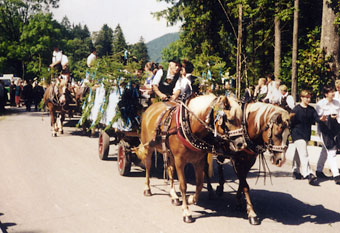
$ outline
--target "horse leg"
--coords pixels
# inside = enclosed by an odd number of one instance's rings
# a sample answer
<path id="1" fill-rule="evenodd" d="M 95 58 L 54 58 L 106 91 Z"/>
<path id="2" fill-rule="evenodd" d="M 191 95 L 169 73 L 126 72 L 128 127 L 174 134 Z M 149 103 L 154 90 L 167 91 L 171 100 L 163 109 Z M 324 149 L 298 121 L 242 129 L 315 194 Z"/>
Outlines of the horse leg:
<path id="1" fill-rule="evenodd" d="M 182 161 L 181 162 L 179 158 L 177 162 L 175 158 L 175 162 L 177 173 L 178 179 L 180 183 L 180 189 L 182 196 L 182 207 L 183 221 L 187 223 L 189 223 L 193 222 L 192 216 L 189 210 L 186 196 L 187 184 L 185 179 L 184 170 L 185 165 Z"/>
<path id="2" fill-rule="evenodd" d="M 174 180 L 174 165 L 173 158 L 168 158 L 170 159 L 170 163 L 167 168 L 167 170 L 170 182 L 170 191 L 171 203 L 176 206 L 179 206 L 180 204 L 179 198 L 175 189 Z"/>
<path id="3" fill-rule="evenodd" d="M 203 160 L 200 161 L 194 164 L 195 173 L 196 181 L 196 190 L 194 195 L 190 195 L 188 199 L 188 204 L 196 204 L 198 200 L 200 193 L 203 187 L 204 177 L 204 169 L 205 161 Z"/>
<path id="4" fill-rule="evenodd" d="M 218 168 L 219 184 L 216 189 L 216 193 L 218 196 L 222 196 L 224 191 L 224 185 L 225 181 L 223 169 L 223 165 L 219 163 L 217 163 Z M 221 158 L 216 158 L 221 162 L 222 162 L 223 162 L 224 158 L 222 158 L 222 161 L 221 160 Z"/>
<path id="5" fill-rule="evenodd" d="M 239 180 L 239 187 L 237 192 L 237 196 L 236 196 L 239 203 L 240 204 L 241 203 L 242 193 L 244 194 L 246 202 L 246 206 L 248 218 L 250 224 L 255 225 L 259 225 L 260 223 L 259 218 L 258 218 L 256 213 L 254 210 L 250 197 L 249 190 L 249 186 L 246 180 L 247 175 L 250 169 L 254 163 L 256 159 L 255 160 L 239 161 L 235 161 L 234 166 L 235 171 L 237 176 Z"/>
<path id="6" fill-rule="evenodd" d="M 60 113 L 60 118 L 59 127 L 59 131 L 62 135 L 64 133 L 63 128 L 63 122 L 65 119 L 65 114 L 64 113 Z"/>
<path id="7" fill-rule="evenodd" d="M 53 111 L 53 106 L 50 105 L 49 108 L 51 120 L 51 126 L 52 136 L 56 137 L 57 136 L 57 132 L 56 128 L 57 130 L 56 121 L 56 114 L 54 110 Z"/>
<path id="8" fill-rule="evenodd" d="M 149 147 L 148 146 L 147 153 L 143 159 L 146 171 L 146 178 L 144 192 L 144 196 L 150 196 L 152 195 L 150 185 L 150 171 L 152 163 L 152 158 L 153 148 Z"/>
<path id="9" fill-rule="evenodd" d="M 208 163 L 205 163 L 204 170 L 205 178 L 206 176 L 207 187 L 209 195 L 207 196 L 209 196 L 209 200 L 213 199 L 215 195 L 214 196 L 214 191 L 212 187 L 210 178 L 208 172 L 208 165 L 209 167 Z"/>

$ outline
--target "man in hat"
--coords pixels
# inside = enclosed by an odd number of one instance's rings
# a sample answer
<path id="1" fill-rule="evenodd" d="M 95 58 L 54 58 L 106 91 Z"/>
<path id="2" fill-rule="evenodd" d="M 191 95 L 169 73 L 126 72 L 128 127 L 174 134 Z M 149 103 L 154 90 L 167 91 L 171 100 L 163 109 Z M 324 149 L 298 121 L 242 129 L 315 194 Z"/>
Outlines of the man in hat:
<path id="1" fill-rule="evenodd" d="M 154 78 L 152 84 L 152 88 L 155 94 L 161 98 L 162 100 L 166 100 L 167 99 L 173 94 L 173 90 L 180 75 L 180 64 L 178 61 L 172 60 L 169 63 L 168 69 L 166 77 L 164 77 Z"/>

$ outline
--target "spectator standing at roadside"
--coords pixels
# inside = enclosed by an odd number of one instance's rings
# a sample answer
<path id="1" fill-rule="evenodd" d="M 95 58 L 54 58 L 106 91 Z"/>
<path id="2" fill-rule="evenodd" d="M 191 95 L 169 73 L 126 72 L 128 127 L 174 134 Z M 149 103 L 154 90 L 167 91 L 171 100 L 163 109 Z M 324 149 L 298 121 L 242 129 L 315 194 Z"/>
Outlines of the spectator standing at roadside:
<path id="1" fill-rule="evenodd" d="M 15 98 L 16 86 L 14 80 L 11 81 L 10 90 L 10 104 L 11 106 L 15 106 Z"/>
<path id="2" fill-rule="evenodd" d="M 290 95 L 289 95 L 287 86 L 285 85 L 281 85 L 279 88 L 281 95 L 279 103 L 280 106 L 289 112 L 291 112 L 295 106 L 295 102 L 293 97 Z M 308 102 L 307 106 L 309 104 Z"/>
<path id="3" fill-rule="evenodd" d="M 258 85 L 256 85 L 254 93 L 254 99 L 258 100 L 256 101 L 261 101 L 261 103 L 266 96 L 268 91 L 268 88 L 266 84 L 266 79 L 264 78 L 260 78 L 258 81 Z"/>
<path id="4" fill-rule="evenodd" d="M 35 111 L 38 111 L 39 110 L 38 107 L 44 94 L 44 90 L 42 86 L 40 85 L 39 84 L 37 80 L 34 82 L 33 93 L 33 100 L 35 108 Z"/>
<path id="5" fill-rule="evenodd" d="M 295 146 L 298 153 L 295 153 L 293 160 L 293 179 L 308 179 L 309 185 L 317 185 L 317 181 L 315 176 L 310 166 L 310 159 L 308 154 L 307 145 L 310 140 L 311 134 L 311 126 L 317 122 L 321 122 L 322 118 L 319 117 L 316 111 L 313 107 L 309 105 L 311 100 L 311 93 L 306 90 L 301 90 L 300 95 L 301 103 L 295 106 L 292 110 L 293 115 L 291 119 L 291 135 Z"/>
<path id="6" fill-rule="evenodd" d="M 338 100 L 339 102 L 340 100 L 340 79 L 339 79 L 335 81 L 335 89 L 336 89 L 334 98 Z"/>
<path id="7" fill-rule="evenodd" d="M 5 96 L 6 92 L 5 91 L 5 87 L 2 81 L 0 79 L 0 113 L 3 113 L 5 110 Z"/>
<path id="8" fill-rule="evenodd" d="M 20 100 L 21 102 L 22 88 L 22 83 L 20 79 L 19 78 L 16 82 L 15 98 L 16 107 L 20 107 L 21 105 Z"/>
<path id="9" fill-rule="evenodd" d="M 325 97 L 317 103 L 316 108 L 317 114 L 325 120 L 318 124 L 318 131 L 320 136 L 323 143 L 322 149 L 320 155 L 317 165 L 317 169 L 316 176 L 322 178 L 327 178 L 323 173 L 323 168 L 326 160 L 328 160 L 333 176 L 335 183 L 340 185 L 340 177 L 339 170 L 337 164 L 336 156 L 337 148 L 339 149 L 340 131 L 340 124 L 339 126 L 340 118 L 340 102 L 334 98 L 335 95 L 333 87 L 324 87 L 323 92 Z"/>
<path id="10" fill-rule="evenodd" d="M 31 107 L 33 99 L 33 88 L 31 82 L 31 80 L 28 80 L 27 85 L 24 86 L 23 91 L 22 93 L 24 98 L 26 109 L 26 111 L 31 111 Z"/>
<path id="11" fill-rule="evenodd" d="M 280 103 L 281 93 L 279 89 L 281 81 L 280 79 L 275 79 L 275 81 L 271 81 L 268 85 L 268 91 L 266 97 L 264 98 L 264 102 L 265 102 L 273 104 L 278 104 Z"/>

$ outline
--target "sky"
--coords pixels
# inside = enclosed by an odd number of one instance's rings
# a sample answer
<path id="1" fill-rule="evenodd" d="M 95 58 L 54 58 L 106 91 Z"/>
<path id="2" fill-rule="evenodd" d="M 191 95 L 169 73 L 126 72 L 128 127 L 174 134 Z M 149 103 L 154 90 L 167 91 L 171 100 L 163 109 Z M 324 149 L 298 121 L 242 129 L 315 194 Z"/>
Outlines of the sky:
<path id="1" fill-rule="evenodd" d="M 60 22 L 64 16 L 67 16 L 72 25 L 80 23 L 84 26 L 86 24 L 90 31 L 90 32 L 99 31 L 104 24 L 106 24 L 114 30 L 119 23 L 120 25 L 127 43 L 133 44 L 139 41 L 142 35 L 146 43 L 165 34 L 179 31 L 179 24 L 172 27 L 167 27 L 165 19 L 158 20 L 151 15 L 151 12 L 159 11 L 167 8 L 168 5 L 164 2 L 158 2 L 155 0 L 60 0 L 58 9 L 52 9 L 53 14 L 55 19 Z"/>

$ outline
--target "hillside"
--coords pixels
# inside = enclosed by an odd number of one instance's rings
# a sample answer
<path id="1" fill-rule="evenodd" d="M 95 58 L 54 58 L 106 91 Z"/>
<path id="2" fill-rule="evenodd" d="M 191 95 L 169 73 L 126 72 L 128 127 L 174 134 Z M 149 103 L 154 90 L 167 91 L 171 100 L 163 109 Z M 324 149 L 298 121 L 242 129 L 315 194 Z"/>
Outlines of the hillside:
<path id="1" fill-rule="evenodd" d="M 165 48 L 171 43 L 179 39 L 179 33 L 168 33 L 147 43 L 146 44 L 149 56 L 151 61 L 158 62 L 158 63 L 161 62 L 161 52 L 163 48 Z"/>

